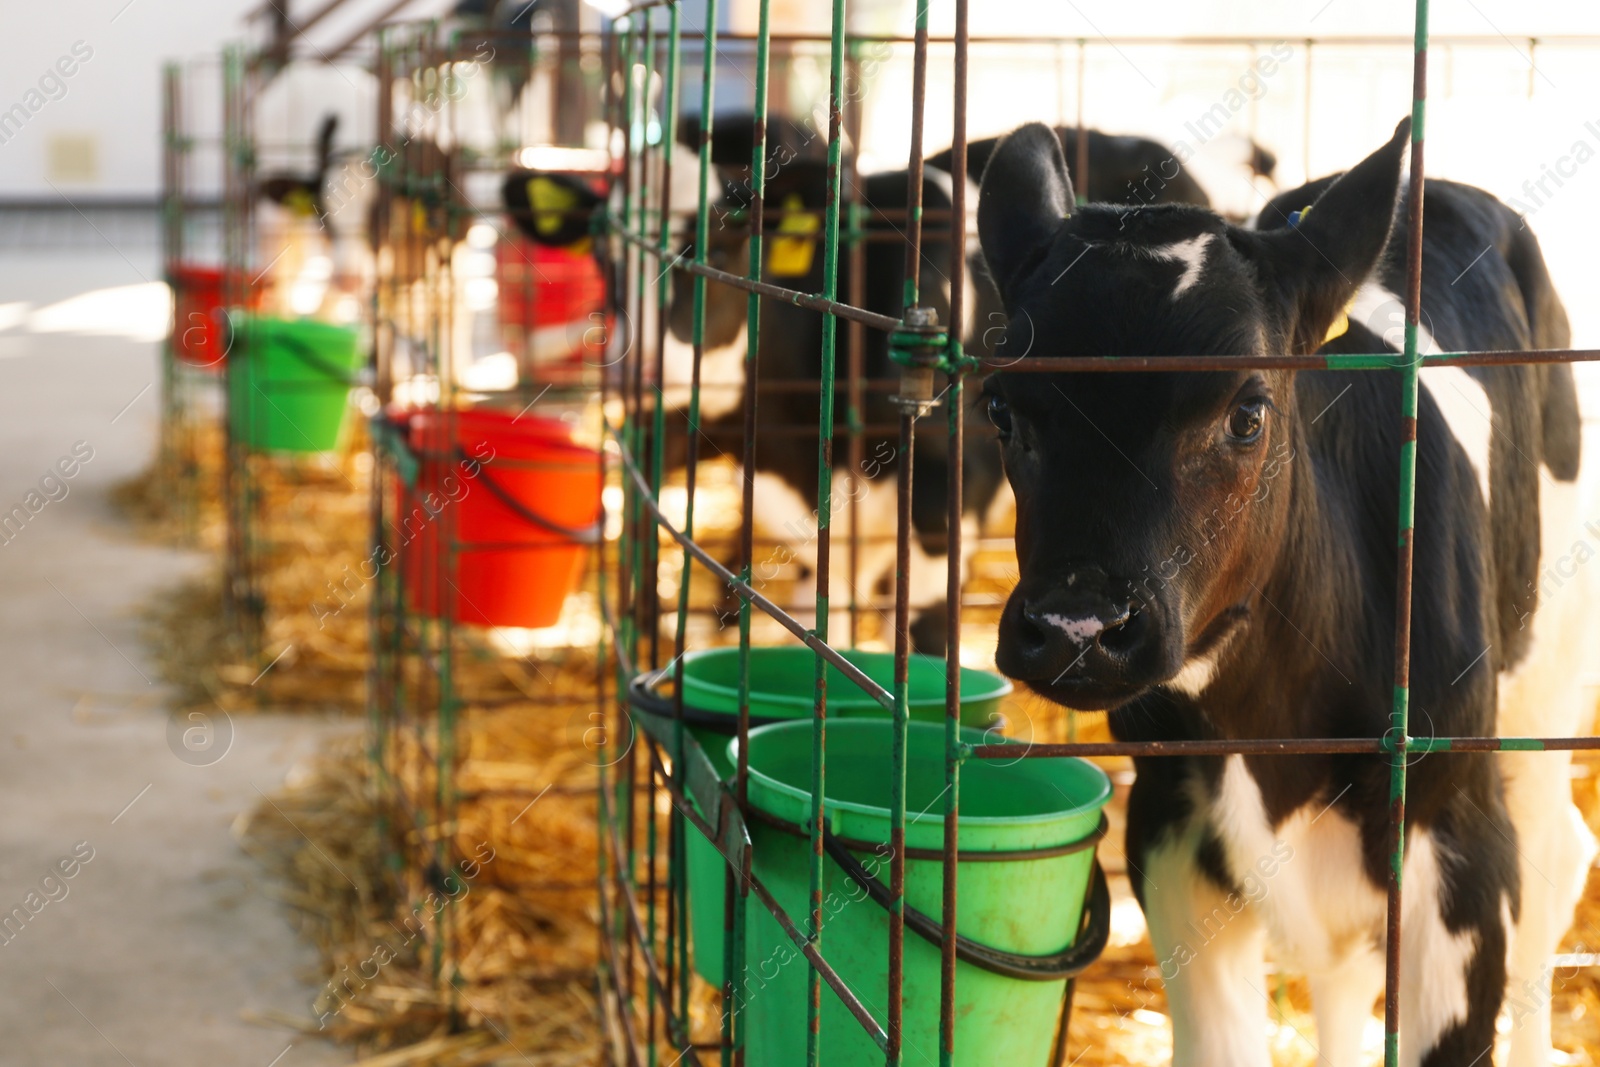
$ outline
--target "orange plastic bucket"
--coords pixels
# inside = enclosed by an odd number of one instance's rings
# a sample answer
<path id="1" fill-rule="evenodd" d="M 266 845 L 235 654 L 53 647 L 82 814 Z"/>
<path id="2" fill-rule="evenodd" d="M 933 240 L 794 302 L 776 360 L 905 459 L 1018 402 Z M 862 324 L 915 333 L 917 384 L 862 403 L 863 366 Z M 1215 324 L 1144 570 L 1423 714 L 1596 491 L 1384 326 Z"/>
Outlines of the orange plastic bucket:
<path id="1" fill-rule="evenodd" d="M 572 443 L 568 426 L 555 420 L 486 409 L 445 412 L 417 412 L 408 416 L 408 436 L 420 462 L 416 485 L 400 491 L 401 512 L 393 534 L 399 538 L 403 577 L 413 609 L 435 618 L 447 611 L 455 622 L 484 626 L 545 627 L 558 622 L 565 600 L 579 585 L 589 545 L 598 543 L 602 485 L 599 453 Z M 447 534 L 455 542 L 453 568 L 445 552 Z"/>
<path id="2" fill-rule="evenodd" d="M 169 279 L 174 299 L 172 345 L 176 359 L 194 366 L 217 370 L 224 364 L 228 345 L 224 314 L 226 308 L 225 275 L 223 269 L 180 264 L 172 267 Z M 261 299 L 259 291 L 245 285 L 243 276 L 235 274 L 235 291 L 249 290 L 246 304 L 251 308 L 259 307 Z"/>

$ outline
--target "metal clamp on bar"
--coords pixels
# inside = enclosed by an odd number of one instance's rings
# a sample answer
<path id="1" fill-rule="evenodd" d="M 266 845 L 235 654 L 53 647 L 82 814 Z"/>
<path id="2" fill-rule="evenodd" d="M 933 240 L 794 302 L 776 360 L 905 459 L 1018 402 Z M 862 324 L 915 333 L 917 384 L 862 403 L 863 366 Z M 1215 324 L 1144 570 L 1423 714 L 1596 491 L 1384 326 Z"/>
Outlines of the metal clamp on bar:
<path id="1" fill-rule="evenodd" d="M 944 353 L 948 346 L 948 335 L 938 324 L 935 308 L 915 305 L 906 309 L 900 328 L 889 335 L 889 352 L 891 359 L 902 366 L 899 393 L 889 399 L 901 410 L 915 418 L 925 415 L 934 403 L 934 375 L 936 370 L 944 369 Z"/>

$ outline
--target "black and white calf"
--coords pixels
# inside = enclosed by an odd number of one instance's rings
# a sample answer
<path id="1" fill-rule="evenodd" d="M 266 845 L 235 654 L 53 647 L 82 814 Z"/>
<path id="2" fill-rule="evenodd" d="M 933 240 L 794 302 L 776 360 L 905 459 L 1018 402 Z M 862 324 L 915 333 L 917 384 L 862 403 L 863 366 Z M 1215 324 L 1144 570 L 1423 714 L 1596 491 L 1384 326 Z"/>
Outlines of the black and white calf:
<path id="1" fill-rule="evenodd" d="M 757 433 L 756 514 L 761 534 L 787 543 L 781 558 L 798 562 L 801 602 L 814 593 L 817 553 L 817 428 L 823 314 L 778 300 L 762 300 L 758 381 L 793 387 L 761 395 Z M 863 469 L 851 488 L 846 451 L 847 395 L 842 388 L 835 394 L 834 560 L 829 601 L 842 613 L 851 600 L 842 548 L 849 529 L 848 493 L 855 493 L 862 534 L 857 601 L 867 601 L 894 576 L 896 409 L 885 391 L 868 387 L 862 395 Z M 942 419 L 919 422 L 915 445 L 914 537 L 910 573 L 913 638 L 919 650 L 938 653 L 945 647 L 947 452 Z M 764 280 L 807 293 L 823 290 L 826 163 L 798 158 L 777 170 L 765 186 Z M 748 351 L 746 292 L 741 289 L 709 282 L 706 287 L 701 379 L 702 457 L 742 454 L 744 366 Z M 862 176 L 862 303 L 868 310 L 900 318 L 904 305 L 906 171 Z M 922 188 L 923 205 L 930 218 L 923 230 L 920 303 L 948 322 L 952 251 L 946 223 L 930 217 L 951 208 L 949 175 L 927 167 Z M 663 374 L 668 402 L 680 410 L 686 405 L 693 353 L 693 276 L 675 273 Z M 984 518 L 1002 488 L 993 435 L 977 433 L 968 446 L 965 471 L 965 568 Z M 749 223 L 736 209 L 749 205 L 749 190 L 729 180 L 714 212 L 706 258 L 711 267 L 742 274 L 748 266 Z M 882 384 L 899 378 L 883 332 L 863 329 L 860 365 L 864 381 Z M 847 246 L 841 243 L 838 297 L 850 301 L 855 267 Z M 849 325 L 839 322 L 836 367 L 842 384 L 851 364 Z M 764 557 L 757 556 L 757 578 L 762 577 Z"/>
<path id="2" fill-rule="evenodd" d="M 1016 499 L 1019 583 L 1002 616 L 997 659 L 1003 671 L 1061 705 L 1107 712 L 1118 739 L 1381 737 L 1388 727 L 1393 669 L 1400 394 L 1399 374 L 1246 372 L 994 376 L 984 387 Z M 978 208 L 981 242 L 1013 323 L 1027 319 L 1035 356 L 1378 351 L 1399 311 L 1408 238 L 1395 221 L 1409 123 L 1349 173 L 1278 198 L 1256 231 L 1232 226 L 1203 208 L 1087 206 L 1076 210 L 1057 138 L 1044 126 L 1023 126 L 995 150 Z M 1263 951 L 1310 977 L 1322 1062 L 1338 1067 L 1361 1063 L 1361 1035 L 1383 985 L 1388 763 L 1376 756 L 1138 759 L 1126 852 L 1168 993 L 1177 1065 L 1266 1066 Z M 1587 726 L 1576 666 L 1591 659 L 1584 573 L 1539 597 L 1539 573 L 1575 541 L 1581 422 L 1569 367 L 1426 368 L 1420 397 L 1411 688 L 1413 734 L 1576 734 Z M 1402 1062 L 1440 1067 L 1489 1063 L 1502 1004 L 1512 1020 L 1510 1063 L 1523 1067 L 1549 1062 L 1549 957 L 1569 923 L 1595 846 L 1571 801 L 1565 755 L 1534 753 L 1419 757 L 1409 773 L 1402 943 Z M 1566 346 L 1568 326 L 1534 237 L 1510 209 L 1470 186 L 1429 181 L 1422 252 L 1424 345 L 1459 350 Z M 1327 341 L 1349 308 L 1349 329 Z M 1313 206 L 1291 227 L 1287 212 Z"/>
<path id="3" fill-rule="evenodd" d="M 1077 191 L 1090 202 L 1135 204 L 1180 203 L 1210 206 L 1210 199 L 1203 187 L 1178 159 L 1178 153 L 1158 141 L 1134 135 L 1110 134 L 1094 129 L 1084 131 L 1087 142 L 1088 186 L 1076 181 Z M 1001 138 L 986 138 L 969 142 L 967 160 L 969 177 L 978 181 Z M 1053 131 L 1060 142 L 1070 171 L 1077 161 L 1079 131 L 1074 127 L 1058 127 Z M 952 156 L 948 149 L 929 158 L 928 163 L 949 171 Z M 1254 151 L 1269 160 L 1271 154 L 1252 144 Z"/>

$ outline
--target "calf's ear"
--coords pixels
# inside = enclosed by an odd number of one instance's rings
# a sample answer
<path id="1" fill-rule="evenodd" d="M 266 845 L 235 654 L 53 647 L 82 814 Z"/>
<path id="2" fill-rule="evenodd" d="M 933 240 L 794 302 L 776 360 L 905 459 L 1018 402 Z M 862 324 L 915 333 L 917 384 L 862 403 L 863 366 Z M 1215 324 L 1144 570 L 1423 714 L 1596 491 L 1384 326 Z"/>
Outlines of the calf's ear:
<path id="1" fill-rule="evenodd" d="M 1266 284 L 1273 291 L 1286 317 L 1292 348 L 1297 353 L 1309 353 L 1320 347 L 1330 328 L 1381 258 L 1392 228 L 1400 191 L 1401 171 L 1411 127 L 1410 117 L 1401 120 L 1390 141 L 1332 183 L 1295 225 L 1258 234 Z"/>
<path id="2" fill-rule="evenodd" d="M 990 271 L 1002 294 L 1009 298 L 1012 289 L 1041 258 L 1073 205 L 1074 196 L 1059 140 L 1050 127 L 1036 122 L 1023 126 L 999 141 L 982 176 L 978 209 L 978 226 L 981 246 Z"/>

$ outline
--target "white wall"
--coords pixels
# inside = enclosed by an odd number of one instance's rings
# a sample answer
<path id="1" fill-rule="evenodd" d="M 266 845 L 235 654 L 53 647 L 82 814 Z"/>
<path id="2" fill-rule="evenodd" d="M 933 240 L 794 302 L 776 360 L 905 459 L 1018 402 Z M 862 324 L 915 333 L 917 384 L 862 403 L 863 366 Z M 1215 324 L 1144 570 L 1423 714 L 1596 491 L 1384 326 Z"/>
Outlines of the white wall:
<path id="1" fill-rule="evenodd" d="M 86 136 L 93 142 L 98 174 L 93 180 L 55 182 L 61 193 L 71 196 L 154 196 L 159 183 L 160 69 L 162 59 L 218 52 L 224 40 L 240 36 L 245 29 L 239 15 L 258 0 L 109 0 L 73 0 L 69 4 L 0 0 L 0 118 L 15 105 L 40 105 L 19 131 L 8 121 L 0 134 L 0 198 L 54 196 L 46 163 L 52 137 Z M 79 42 L 79 51 L 92 53 L 69 78 L 54 81 L 55 64 Z"/>

